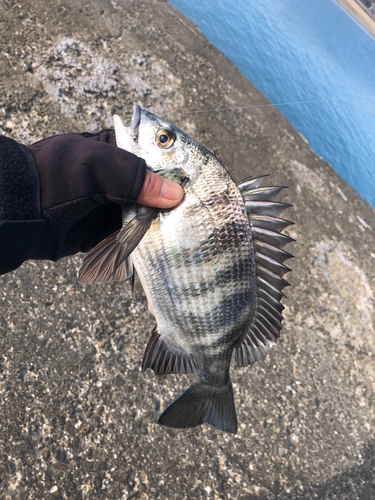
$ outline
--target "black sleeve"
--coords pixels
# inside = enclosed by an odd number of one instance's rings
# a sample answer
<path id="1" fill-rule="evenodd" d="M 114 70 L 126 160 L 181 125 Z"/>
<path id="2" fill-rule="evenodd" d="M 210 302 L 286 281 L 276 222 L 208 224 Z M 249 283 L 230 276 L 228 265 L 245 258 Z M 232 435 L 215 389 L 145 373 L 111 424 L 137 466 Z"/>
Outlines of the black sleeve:
<path id="1" fill-rule="evenodd" d="M 93 134 L 63 134 L 47 138 L 28 147 L 19 144 L 14 140 L 0 136 L 0 275 L 15 269 L 28 259 L 56 260 L 82 251 L 86 252 L 109 235 L 121 228 L 121 208 L 124 204 L 136 202 L 145 178 L 146 164 L 144 160 L 116 146 L 113 130 L 106 130 Z"/>
<path id="2" fill-rule="evenodd" d="M 4 274 L 17 268 L 28 258 L 44 224 L 41 212 L 41 208 L 38 173 L 34 158 L 30 150 L 26 147 L 9 138 L 0 136 L 0 274 Z"/>

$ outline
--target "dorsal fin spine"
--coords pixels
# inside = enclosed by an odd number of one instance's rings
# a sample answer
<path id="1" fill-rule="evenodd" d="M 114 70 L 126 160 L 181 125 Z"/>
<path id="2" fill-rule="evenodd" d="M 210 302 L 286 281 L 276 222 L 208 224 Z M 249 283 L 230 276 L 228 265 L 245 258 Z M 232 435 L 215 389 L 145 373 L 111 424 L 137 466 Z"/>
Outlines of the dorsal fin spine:
<path id="1" fill-rule="evenodd" d="M 252 189 L 247 190 L 242 192 L 243 197 L 246 197 L 247 199 L 263 201 L 266 200 L 272 201 L 285 187 L 271 187 Z"/>
<path id="2" fill-rule="evenodd" d="M 266 243 L 261 242 L 258 240 L 253 240 L 255 252 L 260 252 L 282 263 L 286 260 L 287 260 L 293 257 L 291 254 L 282 249 L 279 249 L 273 246 Z"/>
<path id="3" fill-rule="evenodd" d="M 241 192 L 244 191 L 244 192 L 250 189 L 255 189 L 259 187 L 263 181 L 269 174 L 268 174 L 255 178 L 249 177 L 243 180 L 238 186 Z"/>
<path id="4" fill-rule="evenodd" d="M 267 302 L 269 304 L 275 309 L 279 311 L 281 314 L 284 309 L 283 305 L 280 301 L 282 297 L 283 296 L 275 296 L 275 295 L 271 293 L 264 287 L 260 288 L 258 286 L 258 297 L 264 298 Z"/>
<path id="5" fill-rule="evenodd" d="M 282 249 L 285 245 L 295 240 L 288 236 L 277 231 L 262 228 L 258 226 L 252 228 L 252 232 L 253 238 L 259 241 L 267 243 L 278 248 L 278 249 Z"/>
<path id="6" fill-rule="evenodd" d="M 260 314 L 264 317 L 277 329 L 281 330 L 282 326 L 279 317 L 277 317 L 271 312 L 265 308 L 263 304 L 259 304 L 258 306 L 258 310 Z"/>
<path id="7" fill-rule="evenodd" d="M 250 221 L 251 227 L 260 227 L 276 231 L 281 231 L 287 227 L 294 224 L 294 223 L 285 219 L 264 215 L 258 215 L 252 214 Z"/>
<path id="8" fill-rule="evenodd" d="M 285 287 L 289 286 L 289 283 L 285 280 L 272 272 L 265 267 L 258 265 L 257 266 L 257 270 L 256 270 L 258 277 L 262 277 L 280 291 L 282 291 Z"/>
<path id="9" fill-rule="evenodd" d="M 268 301 L 267 301 L 260 295 L 258 295 L 258 304 L 265 308 L 269 311 L 272 312 L 274 316 L 278 318 L 280 322 L 283 320 L 282 311 L 284 307 L 281 303 L 280 305 L 282 309 L 281 310 L 276 309 L 274 302 Z"/>
<path id="10" fill-rule="evenodd" d="M 259 252 L 255 252 L 255 258 L 256 262 L 265 267 L 265 266 L 269 266 L 270 270 L 276 274 L 280 277 L 283 277 L 283 275 L 291 271 L 291 269 L 275 260 Z"/>

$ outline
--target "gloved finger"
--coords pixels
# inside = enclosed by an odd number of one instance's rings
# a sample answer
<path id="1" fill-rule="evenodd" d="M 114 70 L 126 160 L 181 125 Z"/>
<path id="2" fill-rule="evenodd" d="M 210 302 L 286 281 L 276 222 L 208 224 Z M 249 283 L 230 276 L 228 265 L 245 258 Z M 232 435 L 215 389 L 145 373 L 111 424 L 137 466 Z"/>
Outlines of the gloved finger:
<path id="1" fill-rule="evenodd" d="M 182 199 L 184 195 L 184 192 L 181 186 L 158 175 L 146 169 L 145 179 L 139 195 L 137 199 L 138 203 L 146 206 L 160 208 L 171 208 L 177 205 Z"/>
<path id="2" fill-rule="evenodd" d="M 104 142 L 108 144 L 116 146 L 116 140 L 115 131 L 112 129 L 104 129 L 92 134 L 90 133 L 86 133 L 80 134 L 81 136 L 94 141 L 99 142 Z"/>

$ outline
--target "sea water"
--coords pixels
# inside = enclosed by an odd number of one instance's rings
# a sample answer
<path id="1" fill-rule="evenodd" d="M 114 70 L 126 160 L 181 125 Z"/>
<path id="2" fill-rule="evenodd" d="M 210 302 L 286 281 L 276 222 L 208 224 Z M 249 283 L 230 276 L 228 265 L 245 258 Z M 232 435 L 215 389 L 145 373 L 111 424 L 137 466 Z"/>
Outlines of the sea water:
<path id="1" fill-rule="evenodd" d="M 321 100 L 320 102 L 279 106 L 280 110 L 297 130 L 306 138 L 314 151 L 332 165 L 335 170 L 366 200 L 375 208 L 375 39 L 333 0 L 235 0 L 169 0 L 171 4 L 194 22 L 212 44 L 225 54 L 254 85 L 273 103 Z M 225 103 L 218 102 L 217 107 L 225 107 Z M 244 102 L 244 106 L 258 103 Z"/>

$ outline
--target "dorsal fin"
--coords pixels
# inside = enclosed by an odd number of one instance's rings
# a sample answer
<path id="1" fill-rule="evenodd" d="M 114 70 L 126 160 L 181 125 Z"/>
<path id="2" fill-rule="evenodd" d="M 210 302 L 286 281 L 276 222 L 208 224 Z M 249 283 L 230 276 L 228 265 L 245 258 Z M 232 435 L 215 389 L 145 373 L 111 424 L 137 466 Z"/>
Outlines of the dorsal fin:
<path id="1" fill-rule="evenodd" d="M 158 331 L 156 326 L 152 332 L 151 336 L 145 350 L 142 365 L 142 372 L 146 372 L 147 368 L 151 368 L 156 375 L 161 375 L 173 373 L 182 374 L 191 374 L 200 373 L 194 359 L 187 354 L 177 352 L 173 352 L 170 350 Z"/>
<path id="2" fill-rule="evenodd" d="M 291 270 L 282 263 L 293 256 L 284 250 L 283 247 L 294 240 L 281 232 L 294 223 L 280 218 L 281 213 L 291 205 L 272 201 L 284 187 L 259 187 L 267 175 L 256 178 L 247 178 L 238 185 L 243 197 L 248 215 L 253 241 L 255 255 L 258 291 L 256 311 L 252 325 L 240 344 L 234 350 L 235 361 L 238 367 L 243 367 L 253 363 L 265 357 L 275 344 L 280 336 L 283 306 L 280 301 L 284 295 L 282 291 L 288 284 L 282 276 Z"/>

